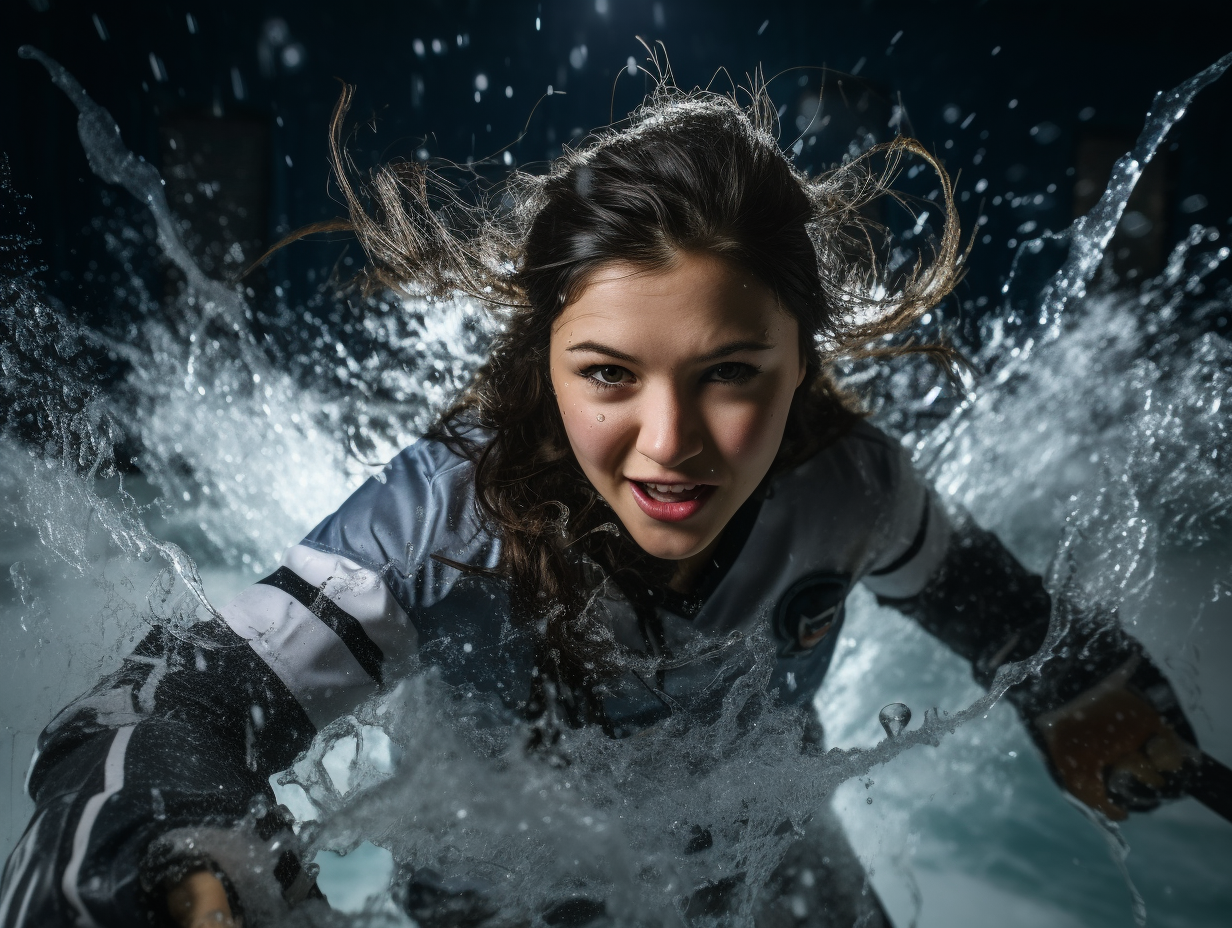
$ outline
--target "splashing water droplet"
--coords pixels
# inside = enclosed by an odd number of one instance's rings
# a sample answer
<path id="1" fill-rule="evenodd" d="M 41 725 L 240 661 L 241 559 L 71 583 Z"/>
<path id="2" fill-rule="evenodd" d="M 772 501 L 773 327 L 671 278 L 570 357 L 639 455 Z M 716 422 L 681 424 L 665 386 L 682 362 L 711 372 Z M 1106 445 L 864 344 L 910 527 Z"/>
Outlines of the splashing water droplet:
<path id="1" fill-rule="evenodd" d="M 881 709 L 879 715 L 879 721 L 889 737 L 893 738 L 900 734 L 910 722 L 912 715 L 910 708 L 902 703 L 891 703 Z"/>

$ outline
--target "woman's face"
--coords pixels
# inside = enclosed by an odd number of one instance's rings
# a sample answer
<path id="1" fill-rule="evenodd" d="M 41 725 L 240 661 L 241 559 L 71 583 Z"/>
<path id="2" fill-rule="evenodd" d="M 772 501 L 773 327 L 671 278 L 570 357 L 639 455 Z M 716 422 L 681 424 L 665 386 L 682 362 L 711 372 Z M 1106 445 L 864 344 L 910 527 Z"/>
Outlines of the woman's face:
<path id="1" fill-rule="evenodd" d="M 773 292 L 735 265 L 707 254 L 680 252 L 670 268 L 650 271 L 619 262 L 596 271 L 579 298 L 567 306 L 553 328 L 550 349 L 551 378 L 570 444 L 582 470 L 639 545 L 654 557 L 683 561 L 706 550 L 765 476 L 779 449 L 791 401 L 805 374 L 796 321 L 780 308 Z"/>

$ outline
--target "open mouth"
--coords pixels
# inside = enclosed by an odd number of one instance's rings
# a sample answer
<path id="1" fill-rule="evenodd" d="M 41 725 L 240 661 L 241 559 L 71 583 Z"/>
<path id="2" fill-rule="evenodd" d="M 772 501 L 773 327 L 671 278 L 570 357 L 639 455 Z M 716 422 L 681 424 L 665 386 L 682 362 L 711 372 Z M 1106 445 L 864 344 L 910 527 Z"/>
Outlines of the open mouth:
<path id="1" fill-rule="evenodd" d="M 713 485 L 703 484 L 675 484 L 655 483 L 631 480 L 630 485 L 635 500 L 641 509 L 650 517 L 660 521 L 676 522 L 686 519 L 701 509 L 716 489 Z"/>

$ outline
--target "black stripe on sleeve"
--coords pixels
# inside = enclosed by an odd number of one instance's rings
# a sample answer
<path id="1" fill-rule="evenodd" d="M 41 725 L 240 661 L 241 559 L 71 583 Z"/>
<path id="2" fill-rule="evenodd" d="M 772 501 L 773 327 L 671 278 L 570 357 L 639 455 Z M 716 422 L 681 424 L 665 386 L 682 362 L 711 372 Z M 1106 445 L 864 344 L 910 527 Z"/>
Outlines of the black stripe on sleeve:
<path id="1" fill-rule="evenodd" d="M 340 608 L 329 597 L 288 568 L 284 566 L 258 582 L 274 587 L 293 597 L 337 634 L 361 666 L 377 684 L 382 683 L 382 664 L 384 656 L 379 646 L 369 638 L 359 621 Z"/>
<path id="2" fill-rule="evenodd" d="M 907 550 L 886 567 L 870 572 L 869 576 L 875 577 L 889 575 L 910 563 L 920 552 L 924 545 L 927 535 L 931 505 L 931 501 L 926 494 L 923 513 L 920 524 L 914 539 Z"/>

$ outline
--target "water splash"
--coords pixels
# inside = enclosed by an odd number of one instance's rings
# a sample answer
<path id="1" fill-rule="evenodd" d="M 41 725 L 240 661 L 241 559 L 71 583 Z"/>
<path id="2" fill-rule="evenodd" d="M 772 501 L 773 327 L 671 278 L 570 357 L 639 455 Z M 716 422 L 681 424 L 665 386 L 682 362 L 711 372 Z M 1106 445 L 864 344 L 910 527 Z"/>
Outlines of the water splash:
<path id="1" fill-rule="evenodd" d="M 1036 298 L 1037 318 L 1020 320 L 1024 329 L 1013 342 L 1018 351 L 996 371 L 993 383 L 1002 384 L 1021 372 L 1036 346 L 1055 340 L 1061 333 L 1067 307 L 1087 294 L 1087 288 L 1103 261 L 1106 249 L 1114 234 L 1135 186 L 1169 131 L 1183 116 L 1196 94 L 1224 74 L 1232 63 L 1232 52 L 1170 91 L 1157 93 L 1133 149 L 1115 161 L 1109 182 L 1096 205 L 1086 214 L 1076 219 L 1069 229 L 1054 238 L 1068 245 L 1067 258 Z M 1005 347 L 998 321 L 994 321 L 992 335 L 981 359 L 986 364 Z M 1016 254 L 1016 261 L 1026 253 L 1039 251 L 1045 240 L 1038 239 L 1022 243 Z M 1002 291 L 1008 294 L 1014 285 L 1012 274 Z"/>
<path id="2" fill-rule="evenodd" d="M 1223 75 L 1232 63 L 1232 52 L 1172 90 L 1157 94 L 1133 149 L 1116 161 L 1108 185 L 1096 205 L 1064 232 L 1024 242 L 1016 253 L 1014 268 L 1002 291 L 1008 297 L 1013 293 L 1017 269 L 1024 255 L 1039 253 L 1047 243 L 1068 247 L 1064 261 L 1038 293 L 1031 294 L 1026 304 L 1031 310 L 1016 309 L 1008 299 L 1005 314 L 993 314 L 983 323 L 982 344 L 974 358 L 976 368 L 987 372 L 979 392 L 968 395 L 944 421 L 916 441 L 916 458 L 941 485 L 957 489 L 961 476 L 946 474 L 947 462 L 961 461 L 968 456 L 965 434 L 973 417 L 988 416 L 992 407 L 1015 394 L 1015 380 L 1031 374 L 1030 360 L 1036 350 L 1057 340 L 1063 331 L 1069 307 L 1084 298 L 1139 178 L 1168 132 L 1183 115 L 1198 92 Z M 1184 252 L 1175 254 L 1169 266 L 1184 260 Z M 1181 274 L 1178 266 L 1164 276 Z"/>
<path id="3" fill-rule="evenodd" d="M 151 211 L 161 250 L 187 281 L 182 291 L 127 343 L 75 324 L 41 296 L 31 276 L 4 277 L 6 322 L 23 354 L 3 358 L 5 397 L 29 397 L 37 444 L 7 439 L 0 453 L 4 511 L 37 532 L 40 547 L 84 573 L 99 572 L 98 536 L 126 563 L 162 562 L 142 613 L 151 620 L 170 614 L 187 630 L 208 602 L 195 564 L 154 530 L 190 535 L 248 578 L 269 568 L 278 550 L 423 427 L 482 359 L 492 325 L 478 306 L 385 294 L 346 318 L 359 333 L 344 341 L 319 307 L 304 351 L 285 364 L 271 361 L 251 334 L 251 311 L 238 290 L 204 276 L 179 237 L 156 171 L 124 149 L 114 122 L 57 63 L 28 47 L 21 54 L 40 61 L 80 110 L 79 133 L 96 174 L 125 188 Z M 401 869 L 439 867 L 497 891 L 508 921 L 533 921 L 562 898 L 601 899 L 616 924 L 682 924 L 694 889 L 739 876 L 725 924 L 748 923 L 761 886 L 838 788 L 922 744 L 934 746 L 993 711 L 1004 690 L 1035 672 L 1065 629 L 1058 622 L 1040 656 L 999 670 L 991 691 L 947 715 L 931 710 L 915 730 L 884 722 L 885 740 L 847 749 L 809 747 L 804 720 L 765 696 L 773 649 L 765 639 L 735 641 L 729 659 L 742 670 L 713 720 L 676 717 L 635 738 L 612 741 L 593 731 L 564 732 L 556 764 L 523 751 L 527 733 L 478 696 L 448 687 L 428 669 L 324 731 L 281 783 L 304 803 L 304 838 L 315 851 L 349 852 L 367 842 L 386 848 Z M 1232 504 L 1232 482 L 1223 464 L 1232 362 L 1227 344 L 1202 321 L 1229 310 L 1226 295 L 1203 296 L 1202 283 L 1227 257 L 1215 231 L 1195 227 L 1160 277 L 1133 295 L 1087 291 L 1137 176 L 1195 93 L 1229 67 L 1226 59 L 1156 101 L 1141 137 L 1093 213 L 1066 234 L 1070 254 L 1027 318 L 993 321 L 978 358 L 988 376 L 940 427 L 910 437 L 943 496 L 971 510 L 1038 567 L 1053 562 L 1048 584 L 1120 608 L 1131 625 L 1154 590 L 1160 547 L 1202 547 L 1222 536 Z M 137 440 L 141 472 L 161 493 L 163 512 L 138 501 L 114 468 L 116 442 L 127 433 Z M 130 365 L 122 389 L 106 394 L 58 358 L 83 359 L 93 351 L 114 352 Z M 367 924 L 390 915 L 371 911 L 333 923 Z M 126 567 L 119 583 L 134 586 L 140 573 Z M 374 760 L 373 744 L 387 745 L 387 763 Z M 23 590 L 34 596 L 37 582 L 21 573 Z M 289 920 L 320 923 L 307 909 Z M 905 407 L 922 400 L 909 393 L 897 399 Z"/>
<path id="4" fill-rule="evenodd" d="M 1195 550 L 1213 542 L 1232 525 L 1232 479 L 1221 457 L 1227 438 L 1227 418 L 1218 414 L 1231 388 L 1229 344 L 1211 331 L 1218 316 L 1227 314 L 1227 293 L 1203 301 L 1204 280 L 1228 258 L 1228 249 L 1199 250 L 1219 240 L 1218 230 L 1195 225 L 1173 252 L 1161 277 L 1143 284 L 1135 298 L 1113 288 L 1088 292 L 1137 180 L 1170 129 L 1180 119 L 1196 94 L 1232 66 L 1230 54 L 1168 93 L 1158 94 L 1134 149 L 1117 161 L 1106 191 L 1092 211 L 1047 243 L 1068 246 L 1066 260 L 1040 291 L 1014 303 L 1014 274 L 1006 285 L 1007 312 L 985 325 L 984 345 L 976 354 L 977 367 L 988 372 L 978 393 L 967 397 L 937 429 L 915 439 L 916 458 L 944 495 L 995 528 L 1038 568 L 1047 568 L 1049 590 L 1064 590 L 1070 602 L 1116 616 L 1137 635 L 1151 634 L 1143 605 L 1155 599 L 1160 551 Z M 1146 924 L 1146 905 L 1125 864 L 1129 844 L 1111 821 L 1095 817 L 1130 895 L 1136 924 Z M 1045 239 L 1022 244 L 1014 262 L 1016 274 L 1025 256 L 1043 251 Z M 1227 569 L 1217 569 L 1207 582 L 1226 583 Z M 1175 667 L 1176 654 L 1165 652 L 1163 663 Z M 1196 695 L 1193 679 L 1180 684 Z"/>
<path id="5" fill-rule="evenodd" d="M 156 225 L 159 249 L 187 277 L 192 298 L 200 301 L 202 326 L 219 314 L 237 331 L 246 330 L 245 317 L 246 306 L 237 291 L 206 276 L 183 244 L 165 196 L 162 179 L 154 167 L 136 156 L 123 145 L 118 126 L 107 110 L 95 103 L 67 70 L 40 50 L 24 44 L 17 50 L 20 57 L 38 61 L 47 69 L 53 82 L 62 90 L 78 110 L 78 134 L 92 171 L 105 182 L 119 185 L 147 206 Z"/>
<path id="6" fill-rule="evenodd" d="M 1123 880 L 1131 897 L 1131 911 L 1135 925 L 1139 927 L 1147 925 L 1147 906 L 1130 873 L 1128 863 L 1131 848 L 1123 833 L 1117 824 L 1098 811 L 1089 808 L 1074 800 L 1073 805 L 1084 817 L 1094 825 L 1107 847 L 1109 856 L 1115 865 Z"/>

